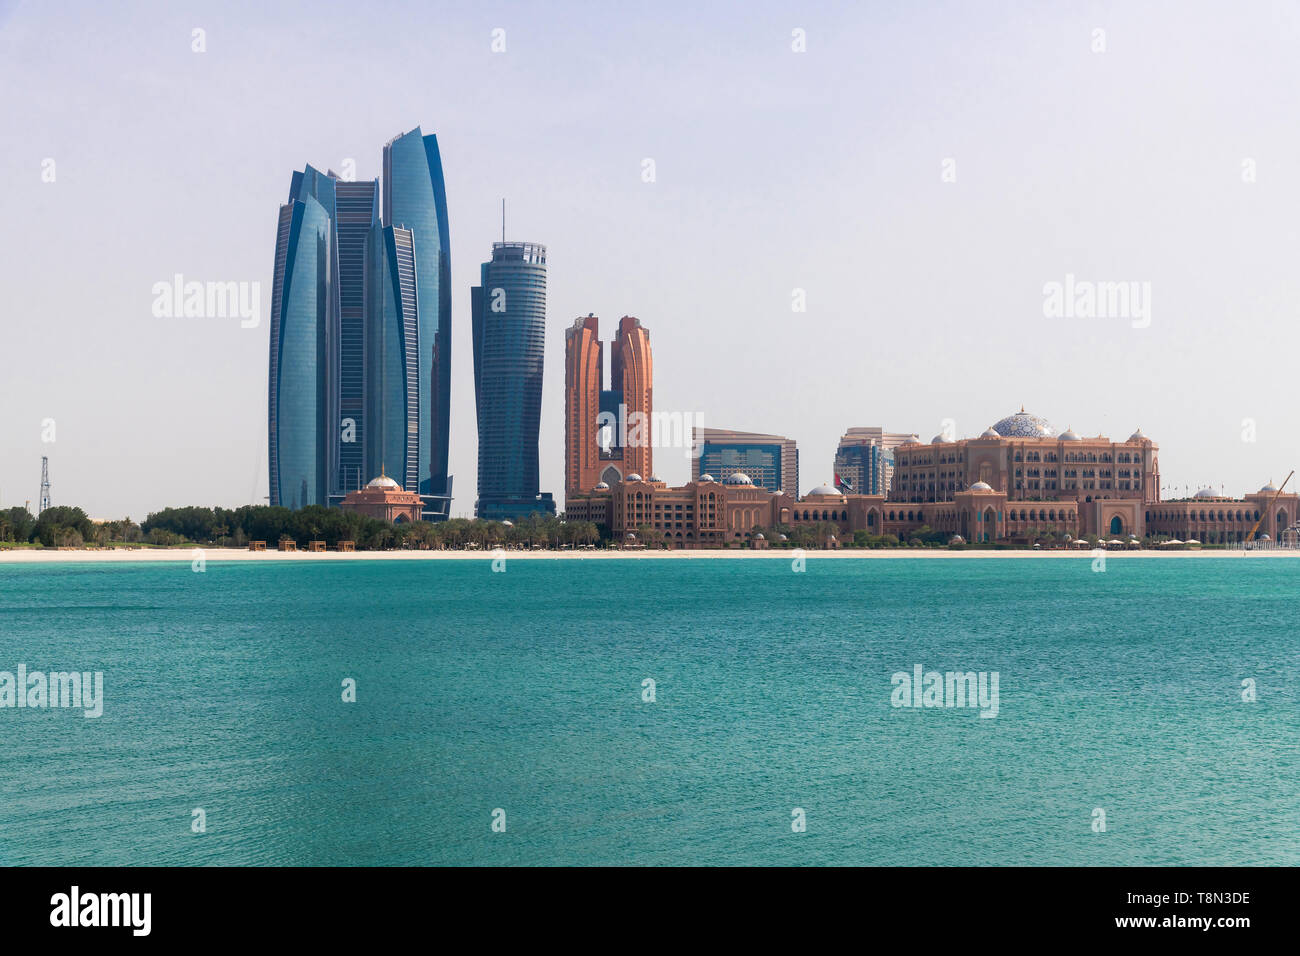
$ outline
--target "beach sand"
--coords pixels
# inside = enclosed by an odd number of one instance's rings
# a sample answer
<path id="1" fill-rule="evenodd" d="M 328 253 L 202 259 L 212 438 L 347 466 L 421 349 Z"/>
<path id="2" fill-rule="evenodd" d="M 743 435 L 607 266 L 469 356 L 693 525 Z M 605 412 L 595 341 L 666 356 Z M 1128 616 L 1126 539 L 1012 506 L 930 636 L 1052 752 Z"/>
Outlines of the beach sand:
<path id="1" fill-rule="evenodd" d="M 263 561 L 440 560 L 490 560 L 499 554 L 493 551 L 413 550 L 338 552 L 254 552 L 244 549 L 191 547 L 164 549 L 71 549 L 67 550 L 0 549 L 0 564 L 130 563 L 135 562 L 191 562 L 200 555 L 206 561 Z M 795 549 L 767 549 L 763 550 L 599 551 L 501 551 L 499 555 L 511 560 L 687 560 L 710 559 L 791 560 L 797 555 Z M 851 560 L 912 559 L 1093 559 L 1095 552 L 1089 549 L 1040 551 L 1024 550 L 961 551 L 919 549 L 837 550 L 810 550 L 803 552 L 807 559 Z M 1107 549 L 1106 559 L 1155 558 L 1167 559 L 1292 557 L 1300 556 L 1299 550 L 1239 551 L 1203 550 L 1174 551 Z"/>

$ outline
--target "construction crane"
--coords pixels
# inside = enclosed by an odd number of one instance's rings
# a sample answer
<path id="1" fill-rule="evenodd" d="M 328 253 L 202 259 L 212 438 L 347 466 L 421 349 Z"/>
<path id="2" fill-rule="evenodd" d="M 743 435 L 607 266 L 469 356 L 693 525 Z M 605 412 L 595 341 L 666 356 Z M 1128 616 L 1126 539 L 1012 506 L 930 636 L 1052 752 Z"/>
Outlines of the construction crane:
<path id="1" fill-rule="evenodd" d="M 1246 537 L 1246 542 L 1248 543 L 1253 540 L 1263 520 L 1271 513 L 1273 506 L 1287 484 L 1295 472 L 1292 470 L 1270 500 L 1266 510 L 1262 512 L 1259 520 L 1257 520 Z"/>
<path id="2" fill-rule="evenodd" d="M 50 507 L 50 488 L 48 462 L 48 457 L 42 455 L 42 469 L 40 490 L 39 505 L 37 515 Z"/>

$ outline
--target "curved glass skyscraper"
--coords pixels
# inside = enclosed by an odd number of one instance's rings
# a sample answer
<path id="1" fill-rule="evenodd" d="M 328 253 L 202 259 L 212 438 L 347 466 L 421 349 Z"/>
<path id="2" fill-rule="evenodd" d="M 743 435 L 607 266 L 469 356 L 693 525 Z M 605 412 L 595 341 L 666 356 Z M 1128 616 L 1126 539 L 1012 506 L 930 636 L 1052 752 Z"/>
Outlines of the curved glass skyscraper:
<path id="1" fill-rule="evenodd" d="M 426 514 L 446 504 L 435 499 L 450 494 L 448 471 L 451 341 L 451 300 L 447 208 L 442 167 L 436 136 L 424 135 L 418 127 L 386 143 L 383 153 L 383 225 L 409 230 L 413 242 L 418 328 L 419 416 L 418 489 L 426 498 Z"/>
<path id="2" fill-rule="evenodd" d="M 322 203 L 311 192 L 298 190 L 280 210 L 272 291 L 270 372 L 269 377 L 269 458 L 271 503 L 295 508 L 327 502 L 332 427 L 329 414 L 331 297 L 333 248 L 330 216 Z M 295 173 L 294 184 L 300 187 L 302 174 Z"/>
<path id="3" fill-rule="evenodd" d="M 499 520 L 521 517 L 533 512 L 555 513 L 553 497 L 539 494 L 538 447 L 544 352 L 546 301 L 546 248 L 538 243 L 493 243 L 492 260 L 481 265 L 481 285 L 471 289 L 472 325 L 478 432 L 478 498 L 475 512 L 481 517 Z"/>
<path id="4" fill-rule="evenodd" d="M 451 314 L 448 223 L 443 175 L 436 137 L 423 135 L 419 127 L 390 141 L 383 149 L 383 221 L 380 217 L 380 180 L 349 182 L 309 166 L 293 174 L 288 201 L 280 208 L 273 282 L 268 415 L 271 504 L 291 507 L 335 503 L 383 471 L 423 497 L 425 518 L 436 521 L 449 515 L 448 438 L 449 434 Z"/>

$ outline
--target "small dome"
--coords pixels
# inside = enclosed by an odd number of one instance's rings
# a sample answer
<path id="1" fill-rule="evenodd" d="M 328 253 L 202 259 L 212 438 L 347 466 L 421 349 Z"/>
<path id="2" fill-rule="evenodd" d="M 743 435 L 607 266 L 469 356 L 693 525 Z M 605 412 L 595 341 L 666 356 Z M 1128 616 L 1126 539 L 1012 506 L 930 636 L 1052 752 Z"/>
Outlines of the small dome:
<path id="1" fill-rule="evenodd" d="M 626 477 L 625 482 L 640 482 L 644 480 L 640 474 L 636 473 L 631 473 Z"/>
<path id="2" fill-rule="evenodd" d="M 1082 440 L 1069 426 L 1065 431 L 1060 434 L 1059 438 L 1064 441 L 1080 441 Z"/>
<path id="3" fill-rule="evenodd" d="M 778 540 L 783 541 L 787 541 L 788 537 L 786 534 L 782 533 L 778 535 Z"/>
<path id="4" fill-rule="evenodd" d="M 750 477 L 746 474 L 738 472 L 727 477 L 725 484 L 730 485 L 743 486 L 752 485 L 753 483 Z"/>
<path id="5" fill-rule="evenodd" d="M 1278 491 L 1277 489 L 1270 480 L 1267 484 L 1259 489 L 1260 493 L 1266 492 L 1270 493 Z"/>
<path id="6" fill-rule="evenodd" d="M 971 485 L 969 490 L 974 491 L 992 491 L 993 489 L 991 485 L 983 481 L 978 481 Z"/>
<path id="7" fill-rule="evenodd" d="M 964 538 L 958 534 L 954 534 L 949 540 L 949 545 L 955 545 L 964 544 L 965 542 Z"/>
<path id="8" fill-rule="evenodd" d="M 1199 490 L 1194 494 L 1193 498 L 1211 498 L 1216 497 L 1216 493 L 1212 488 L 1206 487 Z"/>
<path id="9" fill-rule="evenodd" d="M 699 480 L 701 483 L 706 482 L 716 482 L 716 479 L 710 474 L 706 473 L 701 475 Z"/>
<path id="10" fill-rule="evenodd" d="M 756 532 L 752 537 L 756 540 L 765 540 L 765 536 L 760 532 Z"/>
<path id="11" fill-rule="evenodd" d="M 998 432 L 991 427 L 989 427 L 979 436 L 983 439 L 993 438 L 994 439 L 1003 437 Z"/>
<path id="12" fill-rule="evenodd" d="M 393 479 L 383 474 L 381 476 L 374 478 L 367 484 L 366 488 L 372 488 L 393 489 L 400 490 L 401 486 Z"/>
<path id="13" fill-rule="evenodd" d="M 1142 432 L 1139 427 L 1128 439 L 1129 442 L 1137 442 L 1149 440 Z"/>
<path id="14" fill-rule="evenodd" d="M 808 493 L 808 497 L 834 496 L 837 497 L 841 496 L 841 492 L 827 484 L 823 484 Z"/>
<path id="15" fill-rule="evenodd" d="M 930 444 L 936 444 L 949 443 L 951 440 L 946 437 L 942 433 L 933 437 Z"/>
<path id="16" fill-rule="evenodd" d="M 610 489 L 610 485 L 604 481 L 600 481 L 594 486 L 594 490 L 601 491 L 608 490 Z"/>
<path id="17" fill-rule="evenodd" d="M 647 481 L 654 482 L 661 482 L 660 478 L 654 475 L 652 475 Z"/>

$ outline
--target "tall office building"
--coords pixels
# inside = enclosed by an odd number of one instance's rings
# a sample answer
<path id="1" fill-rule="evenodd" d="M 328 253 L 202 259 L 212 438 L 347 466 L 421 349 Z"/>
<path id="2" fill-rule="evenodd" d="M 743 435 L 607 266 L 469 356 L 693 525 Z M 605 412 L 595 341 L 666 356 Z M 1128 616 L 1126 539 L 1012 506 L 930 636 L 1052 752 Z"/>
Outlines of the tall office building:
<path id="1" fill-rule="evenodd" d="M 268 418 L 270 503 L 294 508 L 326 503 L 336 451 L 332 393 L 337 381 L 331 366 L 336 354 L 330 340 L 337 327 L 337 284 L 334 280 L 333 201 L 332 181 L 308 167 L 305 172 L 294 172 L 288 201 L 280 207 L 272 285 Z"/>
<path id="2" fill-rule="evenodd" d="M 411 230 L 385 225 L 370 232 L 367 245 L 368 292 L 366 340 L 366 474 L 392 476 L 407 492 L 419 488 L 421 400 L 419 316 L 417 302 L 414 240 Z"/>
<path id="3" fill-rule="evenodd" d="M 365 456 L 367 429 L 365 391 L 366 374 L 365 365 L 366 304 L 365 297 L 366 258 L 368 238 L 379 225 L 379 180 L 359 182 L 337 181 L 335 185 L 335 229 L 339 295 L 338 414 L 340 423 L 336 479 L 331 494 L 332 503 L 348 492 L 362 488 L 372 476 Z"/>
<path id="4" fill-rule="evenodd" d="M 450 484 L 448 471 L 451 347 L 451 301 L 448 220 L 443 172 L 436 136 L 423 135 L 419 127 L 388 142 L 383 149 L 383 225 L 410 230 L 413 242 L 418 327 L 419 411 L 418 488 L 413 488 L 426 499 L 425 517 L 446 517 Z"/>
<path id="5" fill-rule="evenodd" d="M 835 485 L 842 490 L 854 494 L 874 494 L 887 495 L 891 485 L 894 466 L 894 450 L 905 442 L 918 440 L 918 435 L 907 433 L 889 433 L 877 427 L 851 427 L 840 440 L 834 459 Z"/>
<path id="6" fill-rule="evenodd" d="M 472 331 L 478 438 L 478 493 L 476 515 L 495 520 L 519 518 L 534 512 L 555 513 L 553 496 L 539 493 L 538 451 L 545 331 L 546 293 L 546 248 L 540 244 L 516 242 L 494 242 L 491 261 L 481 264 L 481 284 L 471 289 Z"/>
<path id="7" fill-rule="evenodd" d="M 310 504 L 336 504 L 383 471 L 422 496 L 424 518 L 439 521 L 449 514 L 451 480 L 447 473 L 450 390 L 450 279 L 445 191 L 437 141 L 417 128 L 389 142 L 383 149 L 382 220 L 380 180 L 349 182 L 309 166 L 293 174 L 289 197 L 279 216 L 273 280 L 268 414 L 271 503 L 297 508 Z"/>
<path id="8" fill-rule="evenodd" d="M 634 473 L 649 479 L 653 474 L 651 431 L 653 368 L 649 334 L 635 317 L 623 316 L 611 346 L 610 389 L 604 388 L 604 359 L 597 316 L 591 315 L 578 319 L 566 332 L 565 381 L 566 409 L 566 495 L 590 491 L 601 480 L 611 485 Z"/>
<path id="9" fill-rule="evenodd" d="M 782 492 L 797 496 L 799 487 L 798 454 L 795 441 L 781 436 L 712 428 L 695 428 L 694 435 L 695 454 L 692 464 L 692 480 L 697 482 L 703 473 L 711 475 L 720 482 L 733 474 L 740 473 L 749 477 L 753 484 L 773 492 Z"/>

